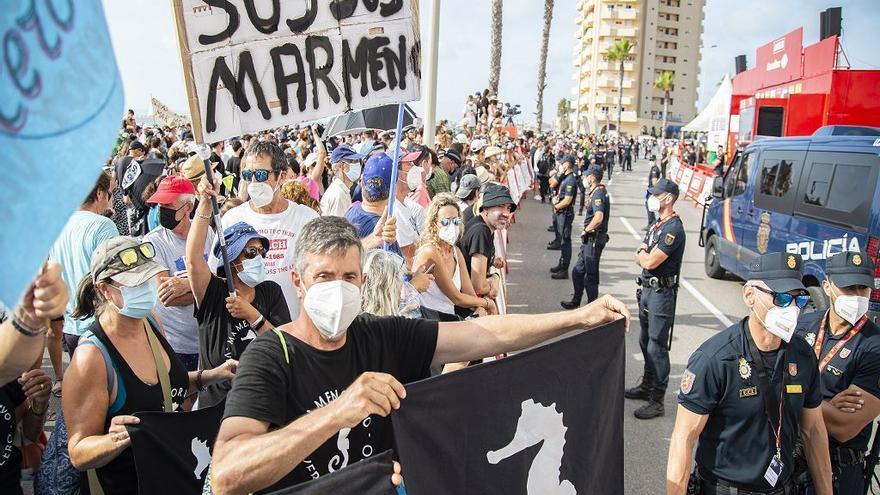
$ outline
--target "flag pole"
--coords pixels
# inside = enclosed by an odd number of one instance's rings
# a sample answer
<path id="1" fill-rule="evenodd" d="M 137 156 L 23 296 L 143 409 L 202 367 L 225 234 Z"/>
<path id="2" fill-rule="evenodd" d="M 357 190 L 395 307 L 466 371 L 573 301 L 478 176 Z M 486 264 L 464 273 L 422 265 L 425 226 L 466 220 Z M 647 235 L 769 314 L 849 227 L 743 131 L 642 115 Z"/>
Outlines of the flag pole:
<path id="1" fill-rule="evenodd" d="M 429 38 L 430 42 L 427 46 L 427 65 L 425 73 L 426 77 L 425 96 L 425 118 L 423 134 L 423 143 L 429 148 L 433 148 L 435 143 L 436 123 L 436 102 L 439 30 L 440 8 L 440 0 L 431 0 L 431 11 L 429 23 Z"/>
<path id="2" fill-rule="evenodd" d="M 398 167 L 400 156 L 400 146 L 405 103 L 399 103 L 394 144 L 393 163 L 387 211 L 387 218 L 393 217 L 394 204 L 396 200 L 396 190 L 399 173 L 398 172 Z M 390 246 L 387 242 L 383 244 L 385 250 L 389 250 Z"/>
<path id="3" fill-rule="evenodd" d="M 221 254 L 221 258 L 226 276 L 227 288 L 230 296 L 235 296 L 236 292 L 232 276 L 231 265 L 229 258 L 226 241 L 223 233 L 219 205 L 216 197 L 212 195 L 211 199 L 215 229 L 220 247 Z M 213 175 L 210 164 L 210 160 L 203 160 L 206 176 L 211 188 L 214 184 Z"/>

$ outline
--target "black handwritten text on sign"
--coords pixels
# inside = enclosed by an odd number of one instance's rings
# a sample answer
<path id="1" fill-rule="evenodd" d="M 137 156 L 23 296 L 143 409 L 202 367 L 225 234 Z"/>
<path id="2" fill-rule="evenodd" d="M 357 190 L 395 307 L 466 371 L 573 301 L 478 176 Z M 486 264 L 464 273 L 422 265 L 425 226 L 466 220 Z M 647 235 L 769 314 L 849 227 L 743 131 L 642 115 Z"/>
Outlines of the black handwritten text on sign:
<path id="1" fill-rule="evenodd" d="M 419 99 L 420 47 L 417 9 L 411 0 L 177 0 L 182 6 L 185 54 L 191 64 L 187 75 L 192 81 L 190 98 L 191 114 L 204 142 L 211 142 L 246 133 L 337 114 L 353 108 L 363 108 Z"/>

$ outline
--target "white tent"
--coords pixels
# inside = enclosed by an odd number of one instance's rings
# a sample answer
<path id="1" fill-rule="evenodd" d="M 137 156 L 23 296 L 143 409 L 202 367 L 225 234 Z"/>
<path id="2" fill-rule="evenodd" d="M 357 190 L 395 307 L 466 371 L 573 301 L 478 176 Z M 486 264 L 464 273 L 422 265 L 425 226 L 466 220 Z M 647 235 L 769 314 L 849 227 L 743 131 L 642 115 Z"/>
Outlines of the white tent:
<path id="1" fill-rule="evenodd" d="M 711 149 L 719 144 L 723 144 L 726 138 L 730 113 L 730 103 L 732 95 L 732 82 L 729 74 L 725 74 L 717 90 L 705 108 L 690 122 L 682 128 L 683 131 L 698 132 L 710 132 L 709 145 Z"/>

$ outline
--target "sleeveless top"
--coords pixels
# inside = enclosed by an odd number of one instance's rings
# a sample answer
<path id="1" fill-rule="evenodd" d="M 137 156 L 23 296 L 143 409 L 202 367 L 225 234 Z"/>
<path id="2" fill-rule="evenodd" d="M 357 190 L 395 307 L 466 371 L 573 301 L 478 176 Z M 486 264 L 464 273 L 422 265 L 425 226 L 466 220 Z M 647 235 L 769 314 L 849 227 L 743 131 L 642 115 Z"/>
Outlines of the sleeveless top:
<path id="1" fill-rule="evenodd" d="M 161 386 L 158 381 L 153 385 L 145 384 L 132 370 L 106 334 L 97 318 L 90 329 L 105 346 L 111 357 L 117 378 L 117 399 L 113 404 L 118 410 L 107 413 L 104 424 L 104 433 L 108 430 L 112 417 L 119 415 L 131 415 L 138 412 L 151 411 L 164 411 L 164 400 Z M 137 476 L 132 449 L 128 447 L 107 465 L 96 470 L 101 485 L 105 494 L 138 494 Z M 169 374 L 173 411 L 179 411 L 184 400 L 189 383 L 187 370 L 162 335 L 151 323 L 150 327 L 168 356 L 170 361 Z M 150 352 L 148 347 L 141 352 Z"/>
<path id="2" fill-rule="evenodd" d="M 443 313 L 455 315 L 455 308 L 453 302 L 446 296 L 435 282 L 431 281 L 426 292 L 420 294 L 422 306 Z M 461 288 L 461 276 L 457 256 L 454 256 L 455 262 L 455 269 L 452 278 L 453 284 L 460 292 Z"/>

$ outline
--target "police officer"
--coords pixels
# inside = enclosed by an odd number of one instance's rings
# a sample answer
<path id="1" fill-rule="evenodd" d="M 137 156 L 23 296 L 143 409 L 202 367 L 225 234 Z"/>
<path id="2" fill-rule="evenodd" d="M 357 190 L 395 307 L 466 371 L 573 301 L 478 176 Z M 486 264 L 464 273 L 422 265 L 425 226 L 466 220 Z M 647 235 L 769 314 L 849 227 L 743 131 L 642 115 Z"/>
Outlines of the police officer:
<path id="1" fill-rule="evenodd" d="M 554 205 L 555 221 L 561 254 L 558 264 L 551 269 L 552 279 L 567 279 L 572 250 L 571 243 L 571 232 L 574 215 L 574 204 L 577 193 L 577 185 L 575 176 L 573 172 L 573 160 L 567 158 L 562 162 L 561 171 L 562 177 L 559 183 L 557 195 L 554 199 Z"/>
<path id="2" fill-rule="evenodd" d="M 655 186 L 661 175 L 659 166 L 657 166 L 656 157 L 652 155 L 649 161 L 648 189 Z M 648 222 L 648 229 L 656 220 L 655 213 L 651 211 L 648 207 L 647 199 L 652 195 L 646 191 L 646 206 Z"/>
<path id="3" fill-rule="evenodd" d="M 793 494 L 794 443 L 800 436 L 804 444 L 810 471 L 817 483 L 817 494 L 831 495 L 831 474 L 825 425 L 820 407 L 822 398 L 815 356 L 805 341 L 793 336 L 800 309 L 810 301 L 802 282 L 803 262 L 798 254 L 768 253 L 751 262 L 748 280 L 743 289 L 743 300 L 749 308 L 749 316 L 705 341 L 691 356 L 681 379 L 676 420 L 671 440 L 667 468 L 667 494 L 701 493 L 706 494 Z M 696 467 L 691 475 L 690 462 L 694 443 L 697 439 Z"/>
<path id="4" fill-rule="evenodd" d="M 582 243 L 577 261 L 572 271 L 572 278 L 574 293 L 571 299 L 560 303 L 564 309 L 574 309 L 580 306 L 583 293 L 586 289 L 587 302 L 591 302 L 598 297 L 599 273 L 599 264 L 602 251 L 608 239 L 608 224 L 610 212 L 610 204 L 606 188 L 601 182 L 603 171 L 600 166 L 592 166 L 587 169 L 582 180 L 584 188 L 591 192 L 584 221 L 584 227 L 581 235 Z"/>
<path id="5" fill-rule="evenodd" d="M 800 317 L 797 332 L 813 349 L 817 359 L 823 397 L 822 410 L 829 437 L 830 457 L 836 494 L 864 494 L 865 455 L 871 437 L 873 420 L 880 412 L 880 329 L 866 316 L 871 290 L 874 286 L 874 265 L 864 253 L 842 252 L 827 259 L 825 271 L 828 278 L 821 284 L 832 305 L 826 312 L 811 312 Z M 805 476 L 806 494 L 816 493 L 811 481 Z"/>
<path id="6" fill-rule="evenodd" d="M 636 282 L 640 287 L 637 291 L 639 306 L 639 318 L 641 326 L 640 345 L 644 359 L 644 371 L 641 383 L 625 392 L 626 397 L 632 399 L 647 400 L 648 404 L 634 411 L 637 419 L 648 419 L 664 415 L 663 400 L 667 386 L 670 367 L 668 354 L 669 336 L 674 320 L 679 273 L 685 246 L 685 232 L 680 218 L 673 210 L 679 195 L 679 187 L 673 182 L 662 177 L 649 191 L 651 195 L 648 199 L 649 209 L 658 213 L 659 219 L 648 229 L 643 242 L 636 252 L 635 262 L 644 270 Z"/>

